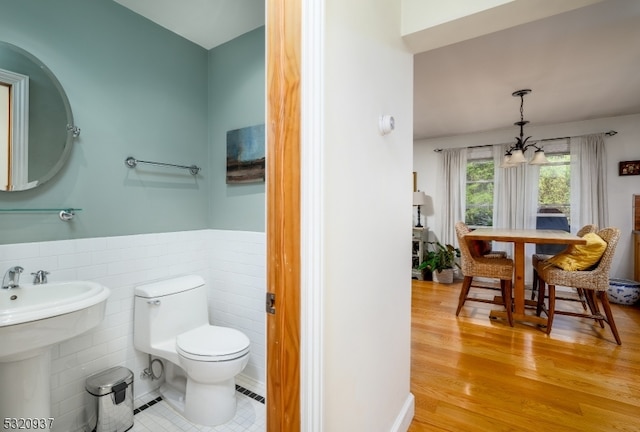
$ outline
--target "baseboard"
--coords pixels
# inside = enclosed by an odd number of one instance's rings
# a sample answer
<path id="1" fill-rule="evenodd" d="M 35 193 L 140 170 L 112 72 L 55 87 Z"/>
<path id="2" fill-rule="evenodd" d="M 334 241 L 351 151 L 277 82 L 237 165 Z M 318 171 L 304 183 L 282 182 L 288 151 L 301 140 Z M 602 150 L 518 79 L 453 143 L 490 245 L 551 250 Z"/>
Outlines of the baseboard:
<path id="1" fill-rule="evenodd" d="M 407 398 L 390 431 L 391 432 L 405 432 L 408 430 L 415 413 L 415 399 L 413 394 L 410 392 Z"/>
<path id="2" fill-rule="evenodd" d="M 160 386 L 158 384 L 158 387 L 138 396 L 133 399 L 133 409 L 137 409 L 158 397 L 160 394 L 158 390 Z"/>
<path id="3" fill-rule="evenodd" d="M 236 384 L 241 386 L 261 396 L 266 397 L 266 388 L 265 384 L 241 373 L 235 377 Z"/>

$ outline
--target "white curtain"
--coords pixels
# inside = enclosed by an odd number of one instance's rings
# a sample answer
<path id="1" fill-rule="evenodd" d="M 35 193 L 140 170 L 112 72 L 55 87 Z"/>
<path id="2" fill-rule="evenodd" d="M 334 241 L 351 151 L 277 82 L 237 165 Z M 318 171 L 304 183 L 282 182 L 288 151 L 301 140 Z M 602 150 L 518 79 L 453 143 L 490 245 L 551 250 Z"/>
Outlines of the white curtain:
<path id="1" fill-rule="evenodd" d="M 508 146 L 502 145 L 493 145 L 494 163 L 496 167 L 494 183 L 494 214 L 493 227 L 498 228 L 527 229 L 535 229 L 538 195 L 539 166 L 526 164 L 522 164 L 516 167 L 508 168 L 499 168 Z"/>
<path id="2" fill-rule="evenodd" d="M 538 197 L 539 169 L 537 165 L 522 164 L 516 167 L 506 168 L 500 168 L 504 155 L 509 145 L 493 145 L 494 164 L 495 168 L 493 224 L 494 228 L 529 229 L 535 229 Z M 496 245 L 496 250 L 504 250 L 513 255 L 513 246 L 510 242 Z M 525 249 L 526 255 L 525 259 L 527 263 L 535 250 L 535 245 L 527 244 Z"/>
<path id="3" fill-rule="evenodd" d="M 578 137 L 572 140 L 570 147 L 571 157 L 571 228 L 574 233 L 586 224 L 595 224 L 600 228 L 608 227 L 608 205 L 606 189 L 606 159 L 604 133 Z"/>
<path id="4" fill-rule="evenodd" d="M 460 148 L 456 149 L 444 149 L 441 153 L 441 162 L 438 175 L 438 179 L 442 179 L 442 184 L 437 187 L 441 191 L 439 211 L 440 237 L 439 241 L 444 244 L 448 244 L 457 245 L 457 239 L 455 231 L 455 223 L 459 221 L 465 221 L 466 174 L 467 152 L 467 148 Z"/>

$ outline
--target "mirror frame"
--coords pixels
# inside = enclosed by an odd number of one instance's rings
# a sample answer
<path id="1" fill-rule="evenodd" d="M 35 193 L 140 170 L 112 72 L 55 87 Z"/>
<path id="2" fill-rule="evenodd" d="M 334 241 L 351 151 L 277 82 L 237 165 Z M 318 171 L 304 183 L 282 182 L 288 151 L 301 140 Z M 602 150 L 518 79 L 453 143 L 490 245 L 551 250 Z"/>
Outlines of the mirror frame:
<path id="1" fill-rule="evenodd" d="M 45 74 L 50 81 L 50 83 L 57 92 L 64 107 L 67 122 L 66 129 L 66 138 L 63 149 L 58 159 L 48 171 L 39 178 L 19 185 L 13 185 L 7 190 L 0 188 L 0 192 L 16 192 L 30 190 L 47 182 L 53 178 L 62 168 L 69 158 L 73 145 L 74 140 L 79 134 L 79 128 L 75 127 L 71 107 L 65 91 L 55 75 L 45 64 L 36 57 L 27 51 L 13 44 L 4 41 L 0 41 L 0 48 L 5 48 L 14 52 L 24 57 Z M 32 128 L 31 122 L 29 122 Z"/>

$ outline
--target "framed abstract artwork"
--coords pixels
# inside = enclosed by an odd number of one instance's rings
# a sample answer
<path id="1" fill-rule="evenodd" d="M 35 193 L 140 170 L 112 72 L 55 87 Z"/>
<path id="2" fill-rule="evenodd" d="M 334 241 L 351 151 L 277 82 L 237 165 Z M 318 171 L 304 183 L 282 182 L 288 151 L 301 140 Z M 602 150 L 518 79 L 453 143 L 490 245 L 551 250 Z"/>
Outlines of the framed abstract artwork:
<path id="1" fill-rule="evenodd" d="M 265 178 L 265 124 L 227 131 L 227 159 L 226 182 L 228 184 L 263 182 Z"/>

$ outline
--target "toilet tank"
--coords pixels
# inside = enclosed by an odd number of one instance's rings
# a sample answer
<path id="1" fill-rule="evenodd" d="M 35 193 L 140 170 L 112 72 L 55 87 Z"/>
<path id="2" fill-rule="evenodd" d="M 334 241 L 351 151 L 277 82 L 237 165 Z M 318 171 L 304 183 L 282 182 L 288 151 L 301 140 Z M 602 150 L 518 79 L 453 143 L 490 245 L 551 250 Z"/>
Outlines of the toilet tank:
<path id="1" fill-rule="evenodd" d="M 153 347 L 174 339 L 178 335 L 192 329 L 209 323 L 206 289 L 204 281 L 200 276 L 192 275 L 174 278 L 137 286 L 134 293 L 134 344 L 136 348 L 149 353 Z"/>

